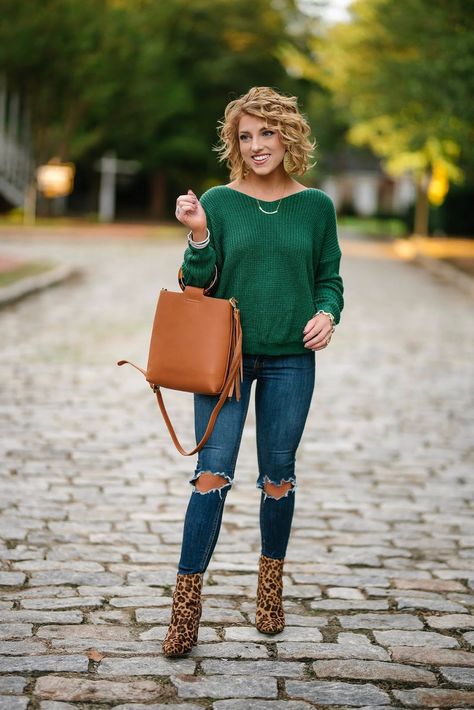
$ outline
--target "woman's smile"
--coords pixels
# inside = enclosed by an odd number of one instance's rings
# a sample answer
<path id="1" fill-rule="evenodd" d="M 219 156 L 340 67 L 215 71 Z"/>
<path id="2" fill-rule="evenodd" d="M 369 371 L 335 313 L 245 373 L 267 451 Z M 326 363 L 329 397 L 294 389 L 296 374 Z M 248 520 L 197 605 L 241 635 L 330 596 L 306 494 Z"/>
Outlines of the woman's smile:
<path id="1" fill-rule="evenodd" d="M 270 153 L 266 153 L 264 154 L 252 155 L 252 159 L 257 165 L 261 165 L 267 162 L 270 157 Z"/>

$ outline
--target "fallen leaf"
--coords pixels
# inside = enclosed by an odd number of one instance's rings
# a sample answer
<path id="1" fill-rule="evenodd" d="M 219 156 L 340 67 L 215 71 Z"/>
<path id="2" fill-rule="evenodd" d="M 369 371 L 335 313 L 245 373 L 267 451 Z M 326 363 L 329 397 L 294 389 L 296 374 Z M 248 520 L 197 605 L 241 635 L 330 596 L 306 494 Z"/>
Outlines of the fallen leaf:
<path id="1" fill-rule="evenodd" d="M 94 648 L 92 648 L 87 650 L 86 654 L 89 659 L 95 662 L 99 662 L 104 658 L 104 654 Z"/>

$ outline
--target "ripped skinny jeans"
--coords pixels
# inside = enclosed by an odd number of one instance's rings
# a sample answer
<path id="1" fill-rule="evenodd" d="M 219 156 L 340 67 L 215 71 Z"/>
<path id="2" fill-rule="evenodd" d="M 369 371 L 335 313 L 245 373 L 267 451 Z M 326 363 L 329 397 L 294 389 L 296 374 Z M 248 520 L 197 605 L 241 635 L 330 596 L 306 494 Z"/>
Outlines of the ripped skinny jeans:
<path id="1" fill-rule="evenodd" d="M 199 454 L 194 476 L 191 480 L 193 487 L 185 518 L 181 554 L 178 571 L 182 574 L 202 573 L 206 570 L 218 539 L 226 496 L 231 487 L 249 403 L 252 384 L 256 380 L 255 402 L 258 469 L 257 488 L 261 488 L 260 513 L 261 554 L 274 559 L 284 559 L 292 525 L 296 482 L 295 471 L 295 456 L 305 425 L 313 393 L 315 377 L 315 356 L 313 351 L 306 354 L 275 356 L 243 355 L 243 377 L 240 402 L 233 398 L 225 403 L 218 417 L 213 433 Z M 201 439 L 218 396 L 194 395 L 194 404 L 196 441 Z M 205 493 L 196 489 L 195 484 L 200 475 L 208 472 L 216 475 L 216 487 Z M 284 495 L 274 497 L 263 490 L 268 483 L 276 484 L 291 483 Z"/>

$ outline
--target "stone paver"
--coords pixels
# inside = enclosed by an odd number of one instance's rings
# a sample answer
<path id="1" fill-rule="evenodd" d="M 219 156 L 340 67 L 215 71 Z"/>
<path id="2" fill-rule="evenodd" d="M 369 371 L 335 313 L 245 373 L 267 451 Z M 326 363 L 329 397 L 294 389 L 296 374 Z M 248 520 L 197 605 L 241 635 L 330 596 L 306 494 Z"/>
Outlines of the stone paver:
<path id="1" fill-rule="evenodd" d="M 27 697 L 0 696 L 0 710 L 26 710 L 29 701 Z"/>
<path id="2" fill-rule="evenodd" d="M 202 706 L 191 703 L 174 703 L 170 704 L 156 703 L 147 704 L 137 703 L 124 703 L 126 704 L 114 705 L 112 710 L 201 710 Z"/>
<path id="3" fill-rule="evenodd" d="M 316 661 L 313 665 L 313 669 L 317 678 L 335 678 L 369 680 L 389 680 L 407 682 L 422 682 L 428 685 L 436 685 L 436 677 L 432 672 L 408 665 L 378 661 L 356 660 L 341 660 L 322 661 Z"/>
<path id="4" fill-rule="evenodd" d="M 381 660 L 390 660 L 390 655 L 386 650 L 375 644 L 370 644 L 367 639 L 367 643 L 309 643 L 287 642 L 277 643 L 277 649 L 278 657 L 284 659 L 298 658 L 311 659 L 342 659 L 347 658 Z"/>
<path id="5" fill-rule="evenodd" d="M 21 676 L 5 676 L 3 674 L 0 678 L 0 694 L 21 694 L 26 686 L 27 682 L 26 678 Z"/>
<path id="6" fill-rule="evenodd" d="M 17 587 L 22 585 L 26 578 L 26 574 L 15 572 L 0 572 L 0 586 L 10 586 Z"/>
<path id="7" fill-rule="evenodd" d="M 422 631 L 374 631 L 375 640 L 380 644 L 384 646 L 397 646 L 404 647 L 414 646 L 443 648 L 457 648 L 459 645 L 456 639 L 442 634 Z"/>
<path id="8" fill-rule="evenodd" d="M 288 681 L 286 685 L 288 694 L 292 698 L 300 698 L 308 700 L 319 705 L 340 705 L 345 706 L 349 705 L 359 707 L 370 704 L 387 703 L 389 696 L 373 684 L 354 684 L 341 682 L 313 681 Z"/>
<path id="9" fill-rule="evenodd" d="M 30 637 L 32 634 L 32 624 L 0 623 L 0 639 L 16 639 L 24 637 Z"/>
<path id="10" fill-rule="evenodd" d="M 34 655 L 22 657 L 10 656 L 0 656 L 0 673 L 36 671 L 54 671 L 77 672 L 87 672 L 88 662 L 87 657 L 74 655 L 67 656 L 55 655 L 51 654 L 49 655 Z"/>
<path id="11" fill-rule="evenodd" d="M 221 698 L 245 698 L 249 697 L 264 698 L 277 698 L 277 684 L 274 678 L 255 676 L 243 676 L 207 675 L 203 677 L 172 677 L 171 681 L 175 685 L 179 698 L 204 698 L 208 697 Z"/>
<path id="12" fill-rule="evenodd" d="M 157 675 L 161 676 L 179 673 L 192 675 L 195 670 L 195 663 L 189 659 L 167 659 L 161 655 L 157 657 L 119 658 L 104 658 L 100 664 L 98 670 L 99 676 L 117 676 L 121 677 L 143 675 Z"/>
<path id="13" fill-rule="evenodd" d="M 112 710 L 201 710 L 203 706 L 190 703 L 174 703 L 170 704 L 156 703 L 147 704 L 137 703 L 124 703 L 126 704 L 114 705 Z"/>
<path id="14" fill-rule="evenodd" d="M 80 624 L 83 620 L 83 614 L 78 611 L 67 612 L 53 611 L 42 611 L 24 610 L 12 611 L 0 611 L 0 624 L 4 622 L 11 623 L 16 621 L 21 622 L 31 622 L 36 624 L 47 623 L 69 624 L 74 623 Z"/>
<path id="15" fill-rule="evenodd" d="M 196 710 L 205 706 L 217 710 L 308 710 L 313 707 L 401 710 L 407 707 L 465 708 L 474 706 L 473 676 L 474 536 L 471 423 L 474 341 L 471 304 L 467 294 L 398 259 L 389 245 L 346 238 L 343 243 L 347 307 L 329 349 L 318 356 L 316 393 L 297 460 L 299 491 L 284 578 L 288 628 L 279 636 L 260 635 L 253 627 L 259 537 L 254 412 L 250 406 L 233 489 L 224 511 L 223 530 L 206 578 L 200 642 L 187 659 L 164 660 L 159 646 L 168 620 L 184 515 L 194 461 L 175 454 L 151 393 L 136 372 L 115 367 L 121 356 L 146 364 L 149 331 L 159 288 L 174 289 L 184 241 L 144 238 L 136 231 L 111 227 L 106 238 L 67 234 L 39 238 L 0 229 L 0 252 L 10 259 L 51 258 L 82 269 L 82 277 L 0 310 L 0 380 L 0 709 L 61 710 L 99 705 L 104 710 Z M 165 398 L 182 438 L 190 445 L 193 428 L 192 396 L 168 391 Z"/>
<path id="16" fill-rule="evenodd" d="M 391 614 L 382 613 L 384 614 L 356 614 L 349 616 L 343 615 L 339 616 L 339 622 L 344 628 L 355 629 L 385 629 L 389 628 L 394 629 L 406 630 L 414 629 L 412 630 L 422 629 L 423 623 L 421 619 L 414 615 L 410 615 L 405 613 Z"/>
<path id="17" fill-rule="evenodd" d="M 435 666 L 457 665 L 462 666 L 474 666 L 474 654 L 470 651 L 458 650 L 430 647 L 426 648 L 402 646 L 403 647 L 390 647 L 390 654 L 393 661 L 404 663 L 410 663 Z"/>
<path id="18" fill-rule="evenodd" d="M 445 679 L 454 684 L 459 686 L 474 687 L 474 668 L 465 668 L 441 667 L 440 670 Z"/>
<path id="19" fill-rule="evenodd" d="M 120 681 L 90 680 L 86 678 L 67 678 L 51 674 L 39 677 L 35 684 L 34 697 L 56 700 L 64 700 L 74 702 L 130 700 L 144 701 L 158 699 L 162 693 L 162 688 L 159 682 L 147 680 L 135 680 L 127 682 Z"/>
<path id="20" fill-rule="evenodd" d="M 319 641 L 323 638 L 321 632 L 317 629 L 313 628 L 293 627 L 287 625 L 285 629 L 274 639 L 280 641 Z M 261 642 L 269 638 L 255 629 L 254 625 L 253 627 L 240 626 L 242 627 L 225 628 L 225 639 L 231 641 L 254 641 Z"/>
<path id="21" fill-rule="evenodd" d="M 201 667 L 206 674 L 241 675 L 256 675 L 270 677 L 299 677 L 305 675 L 305 667 L 303 663 L 275 661 L 231 661 L 226 659 L 220 660 L 206 660 L 202 662 Z"/>
<path id="22" fill-rule="evenodd" d="M 265 659 L 269 657 L 269 651 L 266 645 L 240 642 L 227 642 L 223 643 L 215 643 L 199 644 L 191 651 L 191 657 L 216 658 L 243 659 Z"/>
<path id="23" fill-rule="evenodd" d="M 310 710 L 313 706 L 303 701 L 275 700 L 268 701 L 264 700 L 249 699 L 243 700 L 232 699 L 213 702 L 212 710 Z"/>
<path id="24" fill-rule="evenodd" d="M 471 709 L 474 703 L 474 692 L 460 690 L 442 689 L 417 688 L 412 690 L 395 690 L 394 693 L 396 699 L 411 707 L 447 708 L 450 710 L 456 710 L 457 706 Z"/>
<path id="25" fill-rule="evenodd" d="M 432 628 L 437 629 L 467 629 L 474 628 L 474 615 L 448 614 L 442 616 L 428 616 L 426 620 L 427 624 Z"/>

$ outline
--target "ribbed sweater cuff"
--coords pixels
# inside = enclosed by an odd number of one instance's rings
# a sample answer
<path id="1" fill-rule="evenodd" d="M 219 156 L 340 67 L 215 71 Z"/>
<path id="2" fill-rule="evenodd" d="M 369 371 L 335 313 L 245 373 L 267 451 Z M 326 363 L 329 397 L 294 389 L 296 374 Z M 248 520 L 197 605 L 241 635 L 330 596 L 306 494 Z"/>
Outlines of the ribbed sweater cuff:
<path id="1" fill-rule="evenodd" d="M 334 316 L 335 324 L 339 324 L 341 312 L 339 306 L 335 302 L 329 301 L 318 301 L 315 305 L 315 311 L 323 311 L 331 313 Z"/>
<path id="2" fill-rule="evenodd" d="M 194 249 L 190 246 L 185 250 L 182 268 L 185 284 L 203 287 L 208 283 L 214 272 L 214 268 L 216 261 L 216 254 L 212 245 L 200 249 Z"/>

